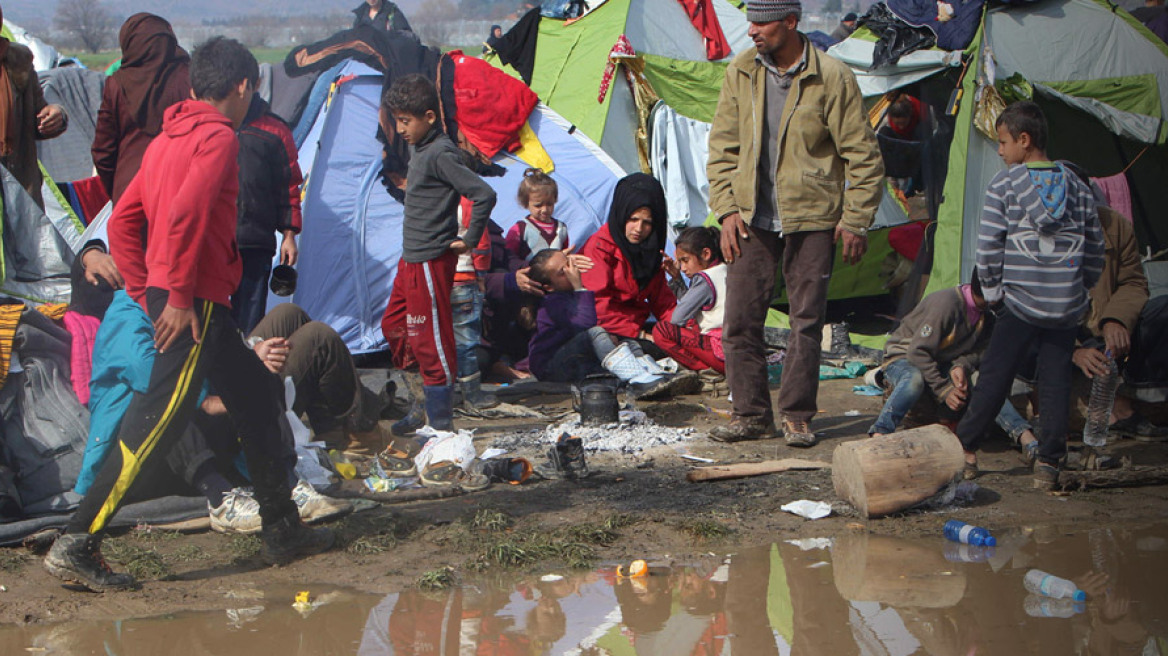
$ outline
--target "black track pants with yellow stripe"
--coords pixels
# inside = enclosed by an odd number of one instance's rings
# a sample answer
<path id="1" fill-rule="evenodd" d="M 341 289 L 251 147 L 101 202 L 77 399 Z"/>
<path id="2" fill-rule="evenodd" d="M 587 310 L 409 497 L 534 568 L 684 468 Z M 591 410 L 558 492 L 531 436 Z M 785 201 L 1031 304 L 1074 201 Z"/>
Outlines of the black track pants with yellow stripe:
<path id="1" fill-rule="evenodd" d="M 165 457 L 190 423 L 205 379 L 209 379 L 226 406 L 239 434 L 265 526 L 295 513 L 285 470 L 271 446 L 280 442 L 281 388 L 279 379 L 268 371 L 244 342 L 227 307 L 196 298 L 194 305 L 203 338 L 197 344 L 187 331 L 164 353 L 155 354 L 148 391 L 135 394 L 123 418 L 115 444 L 66 530 L 71 533 L 97 533 L 103 530 L 139 479 L 150 480 L 153 476 L 141 476 L 166 465 Z M 167 291 L 151 287 L 145 296 L 150 317 L 156 320 L 166 305 Z M 143 496 L 135 489 L 135 497 Z"/>

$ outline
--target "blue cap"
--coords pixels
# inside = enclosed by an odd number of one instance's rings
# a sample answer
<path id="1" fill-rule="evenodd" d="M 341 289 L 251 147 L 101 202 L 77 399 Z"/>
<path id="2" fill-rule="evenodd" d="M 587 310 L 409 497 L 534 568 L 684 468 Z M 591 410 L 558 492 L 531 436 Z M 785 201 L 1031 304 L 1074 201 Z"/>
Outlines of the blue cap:
<path id="1" fill-rule="evenodd" d="M 983 545 L 989 547 L 996 547 L 996 538 L 992 536 L 988 536 L 983 540 Z"/>
<path id="2" fill-rule="evenodd" d="M 1077 602 L 1085 601 L 1086 595 L 1084 591 L 1080 590 L 1076 590 L 1072 595 L 1072 599 Z"/>

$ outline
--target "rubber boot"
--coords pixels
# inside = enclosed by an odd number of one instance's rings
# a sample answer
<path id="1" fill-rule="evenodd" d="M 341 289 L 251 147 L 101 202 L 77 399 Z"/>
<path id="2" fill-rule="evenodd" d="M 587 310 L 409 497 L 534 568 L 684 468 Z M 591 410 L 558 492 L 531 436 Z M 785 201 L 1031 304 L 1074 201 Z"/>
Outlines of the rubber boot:
<path id="1" fill-rule="evenodd" d="M 604 358 L 602 365 L 606 370 L 615 375 L 621 380 L 632 385 L 649 385 L 659 383 L 662 378 L 647 371 L 645 364 L 641 361 L 628 342 L 622 342 Z"/>
<path id="2" fill-rule="evenodd" d="M 428 419 L 428 425 L 435 430 L 444 431 L 453 431 L 453 386 L 446 385 L 444 386 L 424 386 L 425 412 Z"/>
<path id="3" fill-rule="evenodd" d="M 423 383 L 420 373 L 414 372 L 405 372 L 403 375 L 407 389 L 412 398 L 412 404 L 406 415 L 392 425 L 391 430 L 394 435 L 401 436 L 409 435 L 426 424 L 426 417 L 424 401 Z"/>
<path id="4" fill-rule="evenodd" d="M 458 382 L 462 392 L 463 404 L 473 409 L 478 410 L 484 410 L 493 408 L 499 405 L 499 401 L 495 395 L 483 392 L 481 385 L 481 374 L 477 372 L 470 376 L 459 378 Z"/>

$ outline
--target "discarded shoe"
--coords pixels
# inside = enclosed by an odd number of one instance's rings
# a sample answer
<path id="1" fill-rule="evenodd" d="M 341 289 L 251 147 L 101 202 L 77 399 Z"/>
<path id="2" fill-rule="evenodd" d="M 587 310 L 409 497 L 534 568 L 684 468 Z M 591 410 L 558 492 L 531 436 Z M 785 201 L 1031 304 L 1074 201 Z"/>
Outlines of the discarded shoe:
<path id="1" fill-rule="evenodd" d="M 532 463 L 524 458 L 494 458 L 484 462 L 482 468 L 482 474 L 488 477 L 492 482 L 518 485 L 526 481 L 531 475 L 533 470 Z"/>
<path id="2" fill-rule="evenodd" d="M 398 450 L 392 445 L 387 447 L 377 455 L 377 459 L 380 466 L 385 475 L 390 478 L 409 478 L 417 475 L 417 470 L 414 462 L 405 451 Z"/>
<path id="3" fill-rule="evenodd" d="M 491 482 L 489 478 L 483 474 L 466 472 L 457 463 L 447 460 L 431 463 L 419 474 L 423 485 L 440 487 L 447 486 L 457 486 L 468 492 L 474 492 L 483 490 L 489 487 Z"/>
<path id="4" fill-rule="evenodd" d="M 208 502 L 211 527 L 215 532 L 226 533 L 252 534 L 260 531 L 262 527 L 259 504 L 254 498 L 251 492 L 243 488 L 235 488 L 226 494 L 219 506 L 212 508 Z"/>
<path id="5" fill-rule="evenodd" d="M 299 517 L 306 523 L 310 524 L 345 515 L 353 511 L 352 504 L 344 500 L 330 498 L 319 493 L 306 481 L 300 480 L 292 491 L 292 499 L 297 506 Z"/>
<path id="6" fill-rule="evenodd" d="M 548 479 L 562 479 L 575 480 L 585 478 L 590 474 L 587 465 L 581 438 L 573 437 L 565 432 L 547 452 L 547 462 L 536 468 L 537 473 Z"/>
<path id="7" fill-rule="evenodd" d="M 138 586 L 133 576 L 125 573 L 115 573 L 105 561 L 100 550 L 102 536 L 98 535 L 65 533 L 59 536 L 50 549 L 44 561 L 47 571 L 54 576 L 68 583 L 82 586 L 95 592 L 132 589 Z"/>
<path id="8" fill-rule="evenodd" d="M 760 418 L 741 418 L 735 417 L 727 424 L 716 427 L 709 432 L 709 437 L 716 441 L 730 443 L 753 440 L 769 439 L 779 436 L 773 422 Z"/>
<path id="9" fill-rule="evenodd" d="M 297 516 L 288 516 L 271 525 L 264 527 L 261 533 L 262 544 L 261 557 L 270 564 L 279 565 L 286 564 L 301 557 L 312 555 L 328 550 L 335 543 L 335 534 L 329 528 L 310 528 Z"/>
<path id="10" fill-rule="evenodd" d="M 815 446 L 818 442 L 818 437 L 811 431 L 807 421 L 786 419 L 784 418 L 783 423 L 783 432 L 785 441 L 788 446 L 803 448 L 807 448 Z"/>

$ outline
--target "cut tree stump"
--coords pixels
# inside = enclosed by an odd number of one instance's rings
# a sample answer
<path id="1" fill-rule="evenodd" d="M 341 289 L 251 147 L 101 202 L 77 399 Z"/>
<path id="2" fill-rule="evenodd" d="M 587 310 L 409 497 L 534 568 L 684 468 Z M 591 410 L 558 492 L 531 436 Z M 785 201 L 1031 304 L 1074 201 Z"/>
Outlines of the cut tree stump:
<path id="1" fill-rule="evenodd" d="M 852 532 L 837 537 L 832 548 L 832 565 L 836 588 L 841 596 L 850 601 L 884 603 L 895 607 L 946 608 L 956 605 L 965 596 L 966 578 L 963 570 L 947 562 L 940 551 L 931 543 Z"/>
<path id="2" fill-rule="evenodd" d="M 835 449 L 833 455 L 833 484 L 837 495 L 855 507 L 866 518 L 880 517 L 906 509 L 927 500 L 962 473 L 964 462 L 963 449 L 958 439 L 948 428 L 935 424 L 910 430 L 842 444 Z"/>
<path id="3" fill-rule="evenodd" d="M 740 463 L 699 467 L 692 470 L 687 474 L 687 481 L 692 482 L 723 480 L 777 473 L 794 470 L 814 470 L 830 468 L 830 464 L 825 462 L 791 458 L 778 460 L 749 463 Z"/>

